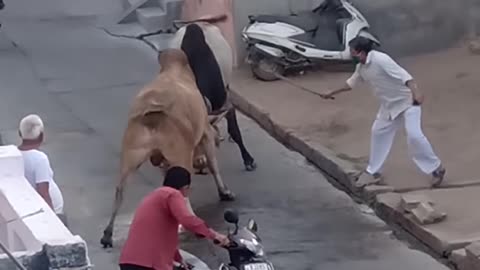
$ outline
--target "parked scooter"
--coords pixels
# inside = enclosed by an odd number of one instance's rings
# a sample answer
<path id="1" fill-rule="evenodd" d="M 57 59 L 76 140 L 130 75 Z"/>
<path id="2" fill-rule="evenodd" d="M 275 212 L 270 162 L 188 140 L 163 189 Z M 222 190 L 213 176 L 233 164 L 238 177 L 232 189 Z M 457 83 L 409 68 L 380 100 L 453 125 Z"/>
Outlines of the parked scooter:
<path id="1" fill-rule="evenodd" d="M 364 36 L 373 41 L 376 45 L 380 45 L 379 41 L 370 31 L 370 25 L 360 12 L 353 6 L 349 0 L 325 0 L 314 10 L 288 16 L 282 15 L 249 15 L 250 24 L 242 30 L 242 37 L 247 46 L 248 53 L 247 60 L 255 77 L 261 80 L 268 81 L 276 80 L 287 71 L 303 71 L 308 68 L 317 67 L 330 63 L 350 63 L 352 59 L 348 45 L 349 41 L 358 36 Z"/>

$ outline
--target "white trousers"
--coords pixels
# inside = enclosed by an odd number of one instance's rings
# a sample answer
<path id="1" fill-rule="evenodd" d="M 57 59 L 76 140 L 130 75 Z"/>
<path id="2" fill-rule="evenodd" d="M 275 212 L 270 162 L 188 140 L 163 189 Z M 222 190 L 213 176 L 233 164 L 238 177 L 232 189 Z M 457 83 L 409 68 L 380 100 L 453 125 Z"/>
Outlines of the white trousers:
<path id="1" fill-rule="evenodd" d="M 434 152 L 431 145 L 421 129 L 421 106 L 412 106 L 393 120 L 377 118 L 374 122 L 372 129 L 369 164 L 366 171 L 371 174 L 380 173 L 391 149 L 396 132 L 403 120 L 406 131 L 409 154 L 420 170 L 427 174 L 434 172 L 441 164 L 441 162 Z"/>

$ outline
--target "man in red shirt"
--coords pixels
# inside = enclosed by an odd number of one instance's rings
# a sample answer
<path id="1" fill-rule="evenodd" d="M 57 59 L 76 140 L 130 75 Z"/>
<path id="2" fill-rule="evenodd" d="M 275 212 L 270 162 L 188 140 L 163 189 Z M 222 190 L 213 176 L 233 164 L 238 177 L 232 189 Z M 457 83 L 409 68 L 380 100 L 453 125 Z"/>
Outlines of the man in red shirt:
<path id="1" fill-rule="evenodd" d="M 120 270 L 172 270 L 174 261 L 183 262 L 178 251 L 178 229 L 179 223 L 188 230 L 198 235 L 209 239 L 218 241 L 221 245 L 228 245 L 229 241 L 227 237 L 209 228 L 203 220 L 191 214 L 186 205 L 184 198 L 187 196 L 190 189 L 191 177 L 190 173 L 186 169 L 179 167 L 172 167 L 167 171 L 164 182 L 164 186 L 155 190 L 145 197 L 137 209 L 131 225 L 128 236 L 121 253 L 120 260 Z"/>

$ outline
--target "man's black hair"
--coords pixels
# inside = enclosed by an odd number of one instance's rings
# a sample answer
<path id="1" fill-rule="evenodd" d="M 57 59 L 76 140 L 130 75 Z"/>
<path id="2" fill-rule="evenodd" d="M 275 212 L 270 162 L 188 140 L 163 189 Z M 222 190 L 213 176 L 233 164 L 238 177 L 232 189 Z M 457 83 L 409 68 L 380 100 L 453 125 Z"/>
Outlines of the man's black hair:
<path id="1" fill-rule="evenodd" d="M 184 168 L 180 167 L 173 167 L 169 169 L 166 173 L 163 185 L 169 187 L 179 190 L 184 187 L 189 186 L 191 183 L 191 175 L 189 171 Z"/>
<path id="2" fill-rule="evenodd" d="M 373 41 L 367 38 L 361 36 L 357 36 L 349 42 L 349 46 L 355 50 L 356 51 L 360 52 L 364 52 L 367 54 L 373 49 L 374 43 Z"/>

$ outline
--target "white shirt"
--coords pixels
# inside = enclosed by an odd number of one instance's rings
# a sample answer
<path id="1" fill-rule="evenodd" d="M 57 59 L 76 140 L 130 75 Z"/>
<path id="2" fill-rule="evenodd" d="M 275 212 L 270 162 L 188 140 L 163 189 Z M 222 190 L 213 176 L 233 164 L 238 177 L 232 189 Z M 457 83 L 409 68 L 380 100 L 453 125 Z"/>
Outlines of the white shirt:
<path id="1" fill-rule="evenodd" d="M 48 156 L 44 153 L 38 150 L 29 150 L 25 151 L 21 151 L 23 156 L 24 164 L 24 173 L 25 177 L 36 191 L 36 184 L 48 182 L 49 184 L 49 191 L 54 211 L 57 214 L 63 214 L 63 209 L 64 203 L 62 194 L 58 186 L 53 178 L 53 171 L 50 165 Z"/>
<path id="2" fill-rule="evenodd" d="M 372 87 L 375 95 L 379 98 L 381 105 L 377 117 L 384 119 L 392 120 L 412 106 L 413 101 L 411 89 L 406 86 L 407 81 L 413 80 L 411 75 L 403 68 L 394 61 L 391 57 L 384 53 L 373 50 L 368 55 L 365 64 L 358 64 L 354 73 L 346 82 L 352 89 L 356 86 L 359 80 L 368 82 Z"/>

